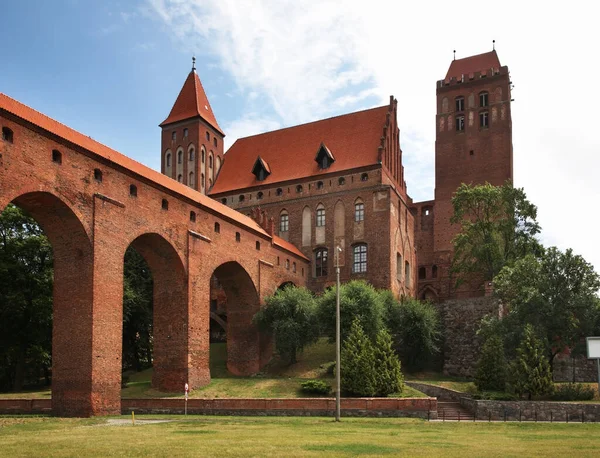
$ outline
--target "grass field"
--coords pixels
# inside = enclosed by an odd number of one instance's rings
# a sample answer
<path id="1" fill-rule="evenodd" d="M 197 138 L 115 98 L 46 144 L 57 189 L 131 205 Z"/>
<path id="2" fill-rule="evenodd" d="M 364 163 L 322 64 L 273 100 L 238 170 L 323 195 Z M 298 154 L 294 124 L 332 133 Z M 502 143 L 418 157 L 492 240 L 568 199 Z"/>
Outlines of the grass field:
<path id="1" fill-rule="evenodd" d="M 157 417 L 136 417 L 137 425 L 132 427 L 127 417 L 121 417 L 126 424 L 108 427 L 106 419 L 6 418 L 0 418 L 0 455 L 15 457 L 46 456 L 54 457 L 119 456 L 216 456 L 239 457 L 262 456 L 293 457 L 330 456 L 431 456 L 457 457 L 474 456 L 499 457 L 568 456 L 588 457 L 597 456 L 600 449 L 600 424 L 475 423 L 443 423 L 404 419 L 344 419 L 338 424 L 327 418 L 308 418 L 192 417 L 170 417 L 173 422 L 157 424 L 140 424 L 142 419 L 157 419 Z"/>
<path id="2" fill-rule="evenodd" d="M 300 383 L 307 379 L 320 378 L 326 380 L 333 386 L 334 382 L 333 376 L 327 373 L 327 368 L 330 363 L 335 360 L 335 347 L 326 338 L 322 338 L 316 344 L 309 347 L 298 356 L 298 362 L 291 366 L 285 362 L 275 358 L 264 368 L 261 374 L 251 377 L 235 377 L 229 374 L 226 367 L 226 344 L 211 344 L 210 368 L 212 381 L 208 386 L 191 391 L 189 397 L 196 398 L 290 398 L 306 396 L 299 391 Z M 122 389 L 122 398 L 130 398 L 183 397 L 183 393 L 168 393 L 156 391 L 151 388 L 152 369 L 136 373 L 127 374 L 129 381 L 126 388 Z M 0 398 L 36 398 L 49 399 L 51 394 L 49 389 L 44 389 L 19 393 L 0 393 Z M 424 397 L 423 393 L 405 385 L 405 390 L 394 397 Z"/>

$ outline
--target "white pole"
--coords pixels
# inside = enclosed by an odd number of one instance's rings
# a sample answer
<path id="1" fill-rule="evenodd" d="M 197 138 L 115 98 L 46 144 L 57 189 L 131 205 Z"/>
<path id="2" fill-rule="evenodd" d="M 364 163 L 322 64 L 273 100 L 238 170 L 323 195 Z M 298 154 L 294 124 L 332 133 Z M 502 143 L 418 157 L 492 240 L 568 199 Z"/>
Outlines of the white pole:
<path id="1" fill-rule="evenodd" d="M 335 421 L 340 422 L 340 406 L 341 402 L 340 395 L 341 397 L 340 390 L 341 385 L 340 378 L 340 373 L 341 359 L 340 355 L 341 351 L 340 320 L 340 279 L 339 256 L 340 251 L 341 253 L 341 249 L 338 245 L 336 248 L 336 410 Z"/>

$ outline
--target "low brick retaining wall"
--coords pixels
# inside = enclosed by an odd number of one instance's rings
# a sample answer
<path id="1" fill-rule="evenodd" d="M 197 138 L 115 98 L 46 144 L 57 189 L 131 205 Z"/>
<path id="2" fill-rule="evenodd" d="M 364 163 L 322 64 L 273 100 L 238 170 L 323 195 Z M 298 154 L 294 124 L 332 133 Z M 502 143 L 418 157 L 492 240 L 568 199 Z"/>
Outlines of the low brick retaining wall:
<path id="1" fill-rule="evenodd" d="M 416 382 L 409 381 L 405 381 L 405 384 L 429 396 L 437 398 L 439 400 L 460 402 L 461 398 L 466 396 L 464 392 L 461 392 L 431 384 Z"/>
<path id="2" fill-rule="evenodd" d="M 461 405 L 473 413 L 480 420 L 485 420 L 489 419 L 493 420 L 524 421 L 543 421 L 600 422 L 600 404 L 590 404 L 544 401 L 500 401 L 478 400 L 464 397 L 460 399 Z"/>
<path id="3" fill-rule="evenodd" d="M 265 398 L 261 399 L 188 399 L 188 414 L 216 415 L 297 416 L 333 416 L 335 411 L 335 398 L 292 398 L 286 399 Z M 342 414 L 346 416 L 370 416 L 393 417 L 437 418 L 437 400 L 433 398 L 342 398 L 341 403 Z M 155 399 L 122 399 L 121 404 L 122 413 L 127 414 L 133 411 L 137 413 L 183 414 L 185 405 L 183 398 L 174 399 L 159 398 Z M 51 399 L 0 399 L 0 414 L 8 415 L 27 414 L 51 414 Z"/>
<path id="4" fill-rule="evenodd" d="M 261 399 L 188 399 L 188 414 L 222 415 L 287 416 L 333 416 L 335 411 L 335 398 L 291 398 L 287 399 L 275 398 L 265 398 Z M 419 418 L 437 418 L 437 400 L 432 398 L 342 398 L 341 403 L 341 411 L 344 416 L 414 417 Z M 122 413 L 129 413 L 133 410 L 137 413 L 161 413 L 182 414 L 184 410 L 184 401 L 180 399 L 122 399 Z"/>
<path id="5" fill-rule="evenodd" d="M 0 399 L 0 414 L 4 415 L 19 414 L 51 414 L 51 399 Z"/>

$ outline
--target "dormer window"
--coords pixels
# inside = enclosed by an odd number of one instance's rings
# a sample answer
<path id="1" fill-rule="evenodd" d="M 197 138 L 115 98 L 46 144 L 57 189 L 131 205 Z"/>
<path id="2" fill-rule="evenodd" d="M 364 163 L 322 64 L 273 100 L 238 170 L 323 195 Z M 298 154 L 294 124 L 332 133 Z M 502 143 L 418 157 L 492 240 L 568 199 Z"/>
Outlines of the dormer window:
<path id="1" fill-rule="evenodd" d="M 252 171 L 258 181 L 264 181 L 267 177 L 271 173 L 270 168 L 266 161 L 264 161 L 259 155 L 254 164 Z"/>
<path id="2" fill-rule="evenodd" d="M 315 160 L 321 169 L 328 169 L 335 160 L 334 156 L 324 143 L 321 143 L 316 155 Z"/>

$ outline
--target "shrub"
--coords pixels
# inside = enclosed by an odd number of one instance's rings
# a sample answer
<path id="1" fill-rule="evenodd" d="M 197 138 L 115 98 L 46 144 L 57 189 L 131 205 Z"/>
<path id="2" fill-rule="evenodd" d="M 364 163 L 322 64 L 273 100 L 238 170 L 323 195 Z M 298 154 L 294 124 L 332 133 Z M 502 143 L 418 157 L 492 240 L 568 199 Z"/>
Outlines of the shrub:
<path id="1" fill-rule="evenodd" d="M 438 344 L 440 337 L 440 323 L 438 311 L 431 303 L 409 298 L 399 302 L 383 295 L 383 301 L 386 306 L 386 323 L 395 345 L 405 366 L 411 370 L 422 369 L 427 363 L 439 350 Z"/>
<path id="2" fill-rule="evenodd" d="M 561 401 L 579 401 L 592 400 L 595 395 L 595 391 L 592 387 L 579 383 L 569 383 L 565 384 L 555 385 L 553 394 L 549 397 L 554 400 Z"/>
<path id="3" fill-rule="evenodd" d="M 341 355 L 341 390 L 351 396 L 374 396 L 376 391 L 375 368 L 375 360 L 373 347 L 369 338 L 364 332 L 358 319 L 355 319 L 353 323 L 348 336 L 344 343 Z"/>
<path id="4" fill-rule="evenodd" d="M 366 335 L 374 342 L 378 333 L 384 326 L 383 318 L 384 314 L 382 300 L 379 292 L 365 282 L 354 280 L 340 286 L 341 336 L 344 343 L 349 334 L 353 321 L 357 319 Z M 319 313 L 323 331 L 329 337 L 331 342 L 335 342 L 336 304 L 336 288 L 330 288 L 319 298 Z"/>
<path id="5" fill-rule="evenodd" d="M 254 322 L 261 331 L 272 333 L 274 338 L 276 348 L 282 359 L 287 359 L 291 365 L 297 362 L 297 353 L 302 351 L 304 347 L 315 342 L 318 338 L 319 332 L 319 327 L 315 301 L 311 293 L 305 288 L 289 286 L 281 290 L 277 290 L 273 295 L 266 298 L 266 306 L 260 309 L 254 317 Z"/>
<path id="6" fill-rule="evenodd" d="M 483 346 L 481 355 L 477 365 L 477 369 L 475 377 L 475 384 L 480 391 L 488 390 L 493 391 L 505 391 L 507 372 L 507 364 L 504 352 L 503 340 L 497 335 L 493 335 L 488 338 Z"/>
<path id="7" fill-rule="evenodd" d="M 324 381 L 320 380 L 308 380 L 301 383 L 301 388 L 302 392 L 310 394 L 314 394 L 325 395 L 329 394 L 331 390 L 331 386 Z"/>
<path id="8" fill-rule="evenodd" d="M 517 357 L 511 366 L 511 379 L 515 392 L 520 396 L 527 393 L 529 401 L 535 395 L 543 395 L 551 393 L 553 389 L 552 377 L 549 363 L 544 351 L 544 347 L 541 341 L 536 337 L 532 324 L 527 324 L 525 328 L 523 340 L 517 349 Z"/>
<path id="9" fill-rule="evenodd" d="M 401 369 L 401 365 L 397 355 L 393 349 L 390 335 L 387 331 L 383 330 L 378 333 L 374 351 L 375 365 L 375 390 L 377 396 L 387 396 L 393 393 L 398 393 L 402 391 L 404 387 L 404 378 Z"/>

